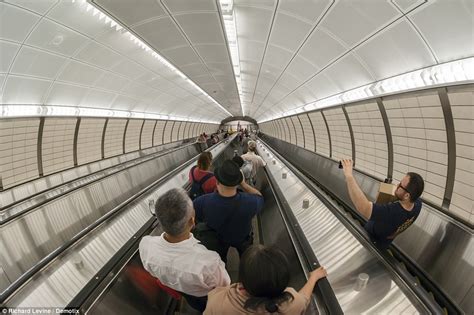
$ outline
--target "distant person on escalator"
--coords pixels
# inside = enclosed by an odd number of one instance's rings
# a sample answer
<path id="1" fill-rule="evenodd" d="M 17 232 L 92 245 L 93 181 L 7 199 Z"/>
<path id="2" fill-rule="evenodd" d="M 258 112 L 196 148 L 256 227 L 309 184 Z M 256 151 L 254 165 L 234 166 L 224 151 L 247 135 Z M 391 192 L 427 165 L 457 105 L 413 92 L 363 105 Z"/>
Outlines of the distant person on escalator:
<path id="1" fill-rule="evenodd" d="M 263 158 L 256 154 L 257 149 L 256 148 L 256 142 L 254 141 L 249 141 L 248 144 L 248 153 L 244 154 L 241 156 L 244 161 L 248 161 L 252 163 L 253 169 L 252 167 L 251 179 L 254 184 L 255 184 L 256 179 L 257 170 L 266 166 L 266 162 L 263 159 Z"/>
<path id="2" fill-rule="evenodd" d="M 206 305 L 208 291 L 217 287 L 230 285 L 230 278 L 224 264 L 216 252 L 208 250 L 196 240 L 191 232 L 195 224 L 193 205 L 185 190 L 178 188 L 174 188 L 160 196 L 155 204 L 156 217 L 164 232 L 159 236 L 146 236 L 140 241 L 139 248 L 140 255 L 144 268 L 164 285 L 182 294 L 190 306 L 202 312 Z"/>
<path id="3" fill-rule="evenodd" d="M 197 163 L 197 165 L 192 167 L 189 174 L 189 180 L 191 187 L 189 194 L 190 198 L 193 200 L 200 196 L 205 194 L 214 192 L 216 188 L 216 179 L 213 173 L 209 171 L 212 163 L 212 154 L 209 152 L 204 152 L 200 154 Z"/>
<path id="4" fill-rule="evenodd" d="M 220 287 L 209 292 L 207 305 L 203 315 L 240 314 L 266 314 L 273 313 L 289 315 L 304 314 L 312 295 L 316 282 L 328 274 L 322 266 L 311 272 L 305 285 L 298 291 L 288 286 L 290 279 L 290 270 L 289 263 L 283 252 L 276 248 L 259 245 L 252 245 L 242 256 L 239 268 L 239 282 L 226 287 Z"/>
<path id="5" fill-rule="evenodd" d="M 399 183 L 395 191 L 395 195 L 399 200 L 388 204 L 376 204 L 369 201 L 358 185 L 353 175 L 353 165 L 352 160 L 347 159 L 341 161 L 348 188 L 349 195 L 358 212 L 368 220 L 364 227 L 368 233 L 372 241 L 378 248 L 383 250 L 387 249 L 397 235 L 403 232 L 416 220 L 420 213 L 422 205 L 420 197 L 424 189 L 424 180 L 419 174 L 412 172 L 408 172 Z"/>

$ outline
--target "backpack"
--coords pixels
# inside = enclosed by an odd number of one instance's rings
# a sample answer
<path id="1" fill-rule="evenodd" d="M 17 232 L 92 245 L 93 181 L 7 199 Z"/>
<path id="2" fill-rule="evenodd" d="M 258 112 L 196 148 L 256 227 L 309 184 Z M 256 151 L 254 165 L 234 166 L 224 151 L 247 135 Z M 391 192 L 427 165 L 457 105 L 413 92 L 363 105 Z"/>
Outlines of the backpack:
<path id="1" fill-rule="evenodd" d="M 192 183 L 191 188 L 189 192 L 189 197 L 193 200 L 200 196 L 205 194 L 202 185 L 209 179 L 214 176 L 212 173 L 209 173 L 204 176 L 198 181 L 194 178 L 194 171 L 197 166 L 193 166 L 191 170 Z"/>
<path id="2" fill-rule="evenodd" d="M 253 165 L 250 161 L 244 160 L 244 164 L 241 167 L 242 172 L 245 178 L 245 180 L 249 180 L 251 178 L 252 168 L 253 170 Z"/>

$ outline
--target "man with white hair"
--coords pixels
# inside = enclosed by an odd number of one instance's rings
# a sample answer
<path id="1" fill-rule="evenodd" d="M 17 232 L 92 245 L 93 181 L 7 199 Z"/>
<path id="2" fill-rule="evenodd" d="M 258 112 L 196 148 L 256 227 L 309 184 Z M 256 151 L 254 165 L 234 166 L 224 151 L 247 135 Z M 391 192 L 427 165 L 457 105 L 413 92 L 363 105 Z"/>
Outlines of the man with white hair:
<path id="1" fill-rule="evenodd" d="M 244 154 L 241 156 L 244 161 L 248 161 L 252 163 L 253 168 L 252 166 L 251 178 L 253 183 L 255 183 L 256 175 L 258 169 L 262 167 L 266 166 L 266 162 L 260 156 L 256 154 L 256 142 L 254 141 L 249 141 L 248 144 L 248 153 Z"/>
<path id="2" fill-rule="evenodd" d="M 163 194 L 155 204 L 155 210 L 156 216 L 164 232 L 159 236 L 144 236 L 139 245 L 140 256 L 144 267 L 151 275 L 157 278 L 163 285 L 182 293 L 189 305 L 202 312 L 206 305 L 208 292 L 217 287 L 230 285 L 230 278 L 221 259 L 216 252 L 208 250 L 196 240 L 191 232 L 195 224 L 195 213 L 192 202 L 184 189 L 174 188 Z"/>

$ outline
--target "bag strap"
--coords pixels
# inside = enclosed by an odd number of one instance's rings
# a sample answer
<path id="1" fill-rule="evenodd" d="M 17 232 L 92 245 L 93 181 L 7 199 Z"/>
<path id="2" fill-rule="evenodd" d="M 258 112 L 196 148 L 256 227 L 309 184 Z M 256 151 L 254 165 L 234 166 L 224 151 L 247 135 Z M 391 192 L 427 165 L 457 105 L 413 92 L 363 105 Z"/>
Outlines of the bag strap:
<path id="1" fill-rule="evenodd" d="M 191 176 L 194 183 L 196 181 L 194 175 L 194 170 L 195 170 L 197 166 L 196 165 L 192 167 L 191 170 Z"/>
<path id="2" fill-rule="evenodd" d="M 201 178 L 202 179 L 198 182 L 199 186 L 201 186 L 209 179 L 215 175 L 211 173 L 209 173 L 207 174 Z"/>

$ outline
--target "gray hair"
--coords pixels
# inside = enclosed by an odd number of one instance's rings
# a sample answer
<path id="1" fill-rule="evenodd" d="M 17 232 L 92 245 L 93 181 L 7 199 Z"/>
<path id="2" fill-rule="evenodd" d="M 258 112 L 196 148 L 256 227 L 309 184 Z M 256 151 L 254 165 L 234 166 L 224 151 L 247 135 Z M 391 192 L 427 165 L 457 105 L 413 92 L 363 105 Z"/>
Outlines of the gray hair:
<path id="1" fill-rule="evenodd" d="M 181 188 L 173 188 L 159 197 L 155 204 L 155 210 L 156 216 L 162 227 L 165 232 L 173 236 L 176 236 L 182 233 L 186 230 L 186 225 L 190 218 L 193 216 L 194 212 L 192 203 L 185 190 Z"/>

